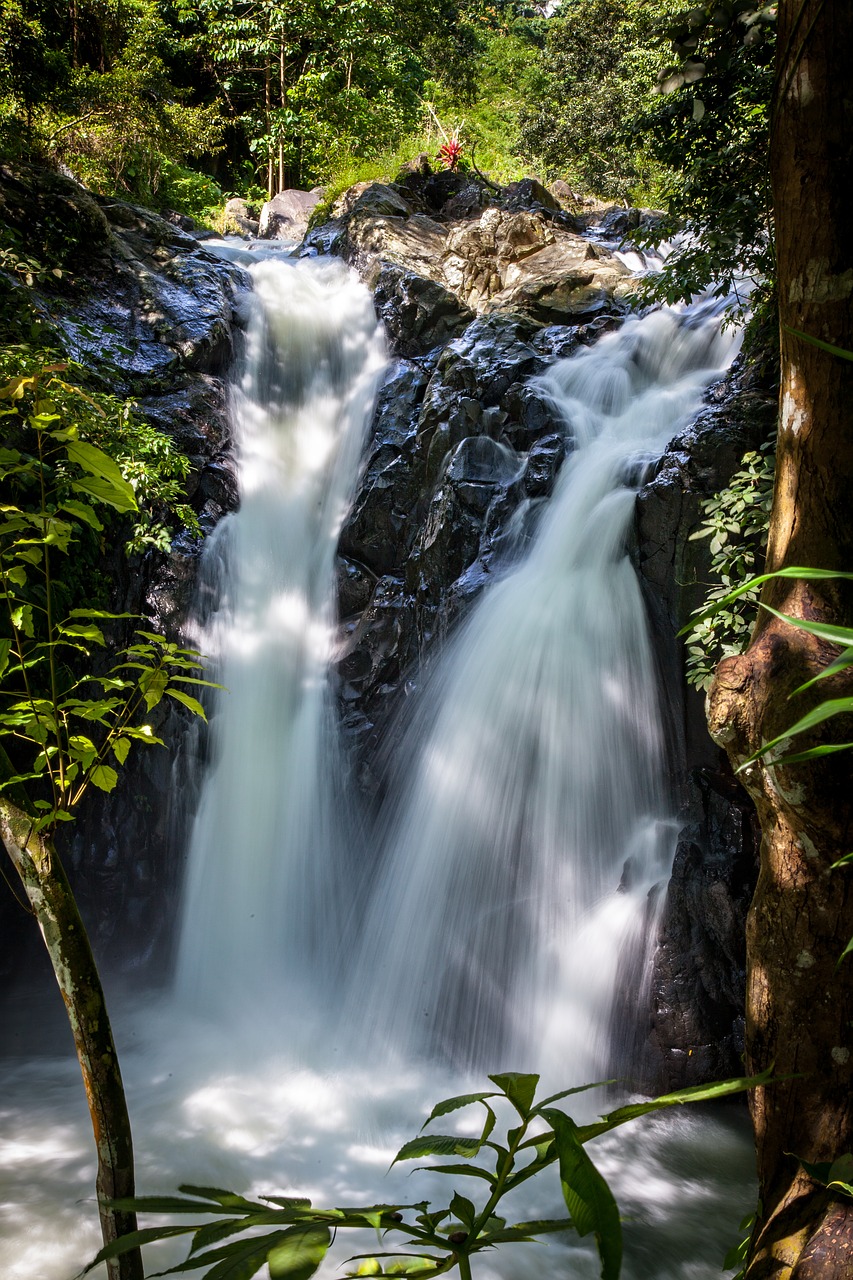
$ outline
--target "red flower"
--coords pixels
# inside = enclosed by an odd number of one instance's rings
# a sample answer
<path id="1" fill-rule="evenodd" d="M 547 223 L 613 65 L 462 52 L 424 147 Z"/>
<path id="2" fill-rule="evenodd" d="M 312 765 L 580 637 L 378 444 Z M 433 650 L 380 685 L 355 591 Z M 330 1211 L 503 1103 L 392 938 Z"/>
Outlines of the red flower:
<path id="1" fill-rule="evenodd" d="M 443 144 L 439 149 L 438 157 L 445 169 L 454 170 L 457 168 L 463 147 L 463 145 L 457 138 L 452 138 Z"/>

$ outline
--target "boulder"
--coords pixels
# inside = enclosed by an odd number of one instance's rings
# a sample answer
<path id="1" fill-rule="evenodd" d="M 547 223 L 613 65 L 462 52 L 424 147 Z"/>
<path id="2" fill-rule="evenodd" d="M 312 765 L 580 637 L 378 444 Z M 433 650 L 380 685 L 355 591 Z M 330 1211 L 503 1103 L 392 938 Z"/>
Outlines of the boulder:
<path id="1" fill-rule="evenodd" d="M 610 251 L 583 238 L 544 187 L 532 178 L 512 185 L 499 199 L 483 208 L 484 188 L 461 174 L 441 173 L 425 178 L 415 173 L 403 184 L 361 184 L 347 191 L 335 205 L 333 222 L 313 230 L 303 242 L 303 252 L 337 252 L 352 264 L 377 296 L 377 306 L 387 321 L 394 351 L 414 355 L 427 349 L 429 327 L 425 309 L 435 304 L 442 318 L 453 314 L 453 324 L 444 331 L 435 330 L 434 342 L 446 341 L 471 312 L 526 312 L 546 321 L 625 311 L 622 303 L 630 273 Z M 413 277 L 432 282 L 434 289 L 415 284 Z M 443 212 L 435 215 L 424 210 L 437 205 Z M 391 266 L 401 269 L 403 274 L 387 272 Z M 421 305 L 415 300 L 422 292 L 426 301 Z M 415 334 L 407 317 L 414 316 Z"/>
<path id="2" fill-rule="evenodd" d="M 259 232 L 259 221 L 251 216 L 248 203 L 245 199 L 233 197 L 226 202 L 224 209 L 224 224 L 223 229 L 226 234 L 237 234 L 246 238 L 258 236 Z"/>
<path id="3" fill-rule="evenodd" d="M 503 193 L 509 208 L 529 209 L 537 206 L 557 211 L 561 209 L 561 205 L 558 199 L 536 178 L 529 177 L 505 186 Z"/>
<path id="4" fill-rule="evenodd" d="M 323 193 L 322 188 L 315 188 L 310 191 L 288 189 L 280 192 L 264 204 L 261 210 L 258 233 L 261 238 L 267 239 L 300 240 L 305 233 L 311 214 L 322 199 Z"/>

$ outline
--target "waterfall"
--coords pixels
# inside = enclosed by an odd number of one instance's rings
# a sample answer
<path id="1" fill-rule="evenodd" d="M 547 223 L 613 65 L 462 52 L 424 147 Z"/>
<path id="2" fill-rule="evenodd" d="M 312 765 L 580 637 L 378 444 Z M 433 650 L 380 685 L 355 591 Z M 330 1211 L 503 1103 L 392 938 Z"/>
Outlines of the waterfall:
<path id="1" fill-rule="evenodd" d="M 205 572 L 218 578 L 219 605 L 201 629 L 198 647 L 212 658 L 225 691 L 214 700 L 211 761 L 191 835 L 177 966 L 177 991 L 184 1001 L 213 1010 L 236 1011 L 251 1003 L 252 993 L 299 989 L 306 1005 L 324 989 L 346 921 L 347 903 L 338 886 L 356 878 L 335 719 L 327 678 L 335 625 L 335 550 L 340 527 L 351 500 L 385 349 L 368 293 L 343 264 L 333 260 L 295 262 L 280 258 L 262 260 L 251 268 L 254 286 L 243 374 L 234 393 L 234 418 L 241 499 L 240 510 L 223 521 L 207 550 Z"/>
<path id="2" fill-rule="evenodd" d="M 551 368 L 539 385 L 560 413 L 571 450 L 550 500 L 518 524 L 534 529 L 527 549 L 481 596 L 409 701 L 417 709 L 399 750 L 397 781 L 366 839 L 358 838 L 327 671 L 334 652 L 334 547 L 351 497 L 384 352 L 368 292 L 338 262 L 273 260 L 239 249 L 254 278 L 246 358 L 233 400 L 242 504 L 209 541 L 203 568 L 212 605 L 199 620 L 198 642 L 227 691 L 212 696 L 209 758 L 188 855 L 174 1002 L 117 1001 L 112 1015 L 133 1117 L 139 1193 L 163 1195 L 183 1183 L 309 1197 L 317 1206 L 448 1201 L 453 1181 L 391 1160 L 438 1099 L 483 1087 L 458 1068 L 541 1071 L 560 1089 L 611 1072 L 614 990 L 622 1008 L 641 1005 L 652 887 L 667 874 L 673 831 L 651 657 L 638 584 L 626 553 L 637 472 L 699 407 L 703 389 L 733 353 L 708 305 L 627 320 L 619 331 Z M 627 1222 L 624 1280 L 713 1280 L 754 1188 L 752 1142 L 729 1114 L 692 1114 L 685 1108 L 595 1141 L 590 1153 L 612 1185 Z M 5 1280 L 68 1280 L 100 1246 L 93 1205 L 91 1129 L 75 1062 L 58 1050 L 4 1063 L 0 1195 L 0 1272 Z M 477 1280 L 593 1280 L 601 1271 L 590 1240 L 552 1236 L 547 1244 L 503 1247 L 480 1257 Z M 557 1169 L 512 1193 L 514 1219 L 563 1217 Z M 376 1248 L 374 1233 L 356 1243 L 341 1233 L 322 1275 L 344 1274 L 349 1254 Z M 183 1256 L 178 1240 L 146 1262 L 159 1272 Z M 513 467 L 522 464 L 496 443 L 481 450 Z M 346 1005 L 337 1019 L 331 995 L 345 986 Z"/>
<path id="3" fill-rule="evenodd" d="M 613 1068 L 610 1025 L 617 975 L 639 995 L 645 969 L 649 892 L 669 874 L 674 842 L 653 667 L 641 592 L 625 546 L 635 498 L 629 480 L 640 459 L 657 455 L 699 404 L 704 386 L 728 364 L 736 338 L 722 336 L 712 304 L 629 319 L 619 331 L 555 364 L 539 383 L 560 413 L 572 448 L 527 557 L 488 591 L 448 647 L 422 696 L 425 706 L 401 754 L 415 765 L 386 827 L 384 859 L 378 874 L 353 987 L 353 1017 L 366 1019 L 372 1035 L 406 1052 L 440 1053 L 458 1065 L 482 1069 L 531 1061 L 571 1082 L 592 1079 Z"/>

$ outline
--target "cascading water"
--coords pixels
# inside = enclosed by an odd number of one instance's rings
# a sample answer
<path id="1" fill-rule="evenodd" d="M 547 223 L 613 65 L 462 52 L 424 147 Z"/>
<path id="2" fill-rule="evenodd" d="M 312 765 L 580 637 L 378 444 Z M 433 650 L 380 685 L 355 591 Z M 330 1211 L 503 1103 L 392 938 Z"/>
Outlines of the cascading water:
<path id="1" fill-rule="evenodd" d="M 336 541 L 351 498 L 385 347 L 367 292 L 336 260 L 304 263 L 265 260 L 253 267 L 254 305 L 248 329 L 245 371 L 234 398 L 241 509 L 222 523 L 206 557 L 217 576 L 222 603 L 199 635 L 199 648 L 216 659 L 218 675 L 228 691 L 219 696 L 213 723 L 213 764 L 208 773 L 190 843 L 176 982 L 180 998 L 213 1009 L 244 1008 L 257 988 L 298 990 L 310 1006 L 345 929 L 346 903 L 339 887 L 357 879 L 327 674 L 333 641 Z"/>
<path id="2" fill-rule="evenodd" d="M 256 292 L 244 376 L 235 396 L 243 505 L 217 533 L 207 557 L 219 602 L 198 635 L 229 692 L 214 697 L 211 761 L 192 835 L 174 1004 L 124 1008 L 114 1021 L 134 1124 L 139 1189 L 167 1193 L 183 1181 L 308 1196 L 320 1204 L 426 1199 L 446 1203 L 449 1179 L 386 1169 L 436 1099 L 469 1090 L 458 1066 L 548 1071 L 561 1087 L 592 1078 L 609 1059 L 609 1009 L 653 884 L 666 872 L 671 838 L 655 698 L 639 590 L 623 549 L 633 501 L 630 479 L 638 456 L 655 452 L 698 405 L 702 388 L 732 353 L 707 309 L 638 319 L 550 372 L 542 383 L 564 416 L 574 450 L 525 556 L 483 596 L 422 689 L 396 798 L 361 847 L 349 809 L 325 670 L 332 652 L 334 552 L 384 351 L 368 295 L 338 262 L 261 261 L 253 267 Z M 624 1280 L 712 1280 L 751 1194 L 748 1141 L 726 1119 L 679 1116 L 596 1142 L 593 1153 L 629 1219 Z M 67 1280 L 98 1248 L 91 1136 L 76 1065 L 66 1057 L 28 1059 L 4 1069 L 0 1158 L 0 1274 L 8 1280 Z M 573 1240 L 499 1250 L 482 1261 L 476 1280 L 592 1280 L 600 1273 L 593 1249 Z M 546 1187 L 531 1179 L 513 1210 L 528 1219 L 562 1215 L 556 1178 Z M 352 972 L 343 1029 L 329 1013 L 329 988 L 342 985 L 334 954 L 341 941 Z M 355 883 L 372 885 L 372 902 L 357 913 Z M 383 833 L 384 850 L 369 876 L 366 856 Z M 339 1242 L 337 1260 L 372 1242 Z M 303 1013 L 313 1000 L 321 1013 L 313 1024 Z M 148 1267 L 178 1260 L 165 1249 Z"/>
<path id="3" fill-rule="evenodd" d="M 641 984 L 644 938 L 627 964 L 624 946 L 640 935 L 650 889 L 669 872 L 674 842 L 663 773 L 655 681 L 640 589 L 624 547 L 635 495 L 625 482 L 641 456 L 658 453 L 700 401 L 702 389 L 729 361 L 736 339 L 722 337 L 713 306 L 682 313 L 667 311 L 627 321 L 620 331 L 553 367 L 540 383 L 564 419 L 573 447 L 527 557 L 490 589 L 450 646 L 424 694 L 429 731 L 414 724 L 416 770 L 393 819 L 368 921 L 355 990 L 372 1028 L 405 1052 L 436 1049 L 461 1065 L 511 1064 L 529 1058 L 574 1080 L 593 1079 L 613 1067 L 609 1021 L 618 972 Z"/>

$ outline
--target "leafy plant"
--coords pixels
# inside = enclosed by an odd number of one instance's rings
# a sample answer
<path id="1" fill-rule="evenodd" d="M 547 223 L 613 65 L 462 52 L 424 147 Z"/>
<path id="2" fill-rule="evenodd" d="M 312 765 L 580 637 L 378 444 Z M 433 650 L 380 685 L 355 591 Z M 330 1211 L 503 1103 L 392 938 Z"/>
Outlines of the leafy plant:
<path id="1" fill-rule="evenodd" d="M 191 465 L 187 457 L 175 449 L 170 439 L 142 418 L 134 402 L 85 384 L 85 371 L 70 361 L 51 361 L 50 353 L 36 348 L 19 346 L 0 348 L 0 382 L 6 381 L 6 414 L 15 417 L 31 400 L 37 387 L 44 411 L 66 424 L 71 423 L 79 436 L 107 454 L 116 464 L 135 502 L 120 513 L 133 517 L 125 548 L 128 553 L 140 553 L 152 547 L 167 552 L 171 544 L 170 524 L 177 522 L 195 536 L 200 534 L 197 516 L 184 500 L 184 486 Z M 7 430 L 14 430 L 14 422 L 7 421 Z M 56 478 L 64 474 L 61 467 Z"/>
<path id="2" fill-rule="evenodd" d="M 106 1246 L 81 1274 L 131 1248 L 180 1235 L 192 1235 L 188 1258 L 158 1276 L 197 1269 L 213 1280 L 249 1280 L 267 1263 L 272 1280 L 308 1280 L 323 1260 L 336 1230 L 373 1228 L 383 1246 L 389 1236 L 402 1236 L 404 1245 L 356 1254 L 348 1260 L 358 1266 L 349 1275 L 416 1276 L 423 1280 L 458 1270 L 462 1280 L 471 1280 L 473 1257 L 503 1244 L 531 1242 L 544 1235 L 571 1231 L 595 1238 L 603 1280 L 617 1280 L 621 1270 L 622 1234 L 618 1208 L 608 1185 L 584 1148 L 589 1141 L 643 1115 L 686 1103 L 709 1100 L 769 1082 L 770 1074 L 690 1088 L 648 1101 L 623 1106 L 592 1123 L 579 1124 L 555 1104 L 568 1097 L 599 1085 L 568 1089 L 536 1101 L 539 1075 L 508 1073 L 488 1077 L 496 1089 L 448 1098 L 434 1106 L 418 1137 L 404 1144 L 392 1163 L 438 1156 L 445 1162 L 425 1167 L 432 1172 L 475 1179 L 485 1184 L 479 1204 L 455 1192 L 445 1208 L 433 1209 L 428 1202 L 317 1209 L 306 1199 L 264 1196 L 254 1201 L 224 1189 L 187 1185 L 180 1188 L 182 1196 L 139 1197 L 117 1207 L 158 1215 L 212 1216 L 216 1220 L 145 1228 Z M 552 1165 L 556 1167 L 568 1216 L 559 1219 L 509 1222 L 498 1212 L 507 1196 Z M 434 1121 L 471 1106 L 482 1108 L 483 1124 L 479 1137 L 423 1132 Z M 500 1142 L 495 1139 L 498 1105 L 513 1112 Z"/>
<path id="3" fill-rule="evenodd" d="M 140 710 L 151 711 L 167 695 L 199 715 L 205 713 L 184 686 L 200 684 L 198 655 L 143 630 L 105 673 L 74 674 L 81 655 L 88 659 L 92 648 L 106 647 L 103 625 L 128 617 L 90 608 L 72 608 L 66 617 L 56 617 L 55 555 L 67 556 L 83 531 L 104 529 L 95 507 L 105 505 L 122 514 L 139 512 L 134 490 L 115 460 L 84 438 L 50 393 L 58 384 L 67 397 L 76 390 L 56 376 L 64 366 L 49 366 L 40 373 L 12 378 L 0 391 L 4 417 L 19 419 L 18 401 L 28 406 L 20 447 L 0 450 L 0 477 L 17 500 L 0 507 L 0 584 L 10 635 L 0 641 L 0 677 L 5 677 L 7 705 L 0 713 L 0 731 L 11 739 L 10 750 L 29 753 L 28 765 L 0 784 L 4 787 L 37 780 L 47 784 L 51 797 L 34 800 L 41 814 L 33 828 L 37 831 L 68 819 L 90 786 L 109 792 L 117 783 L 115 764 L 123 765 L 133 744 L 161 743 L 147 724 L 138 724 Z"/>
<path id="4" fill-rule="evenodd" d="M 695 621 L 685 630 L 687 651 L 686 667 L 688 683 L 703 690 L 710 687 L 717 664 L 724 658 L 742 652 L 748 642 L 760 587 L 749 584 L 766 549 L 775 465 L 773 441 L 767 441 L 759 450 L 746 453 L 727 487 L 702 503 L 703 517 L 699 527 L 690 537 L 691 541 L 710 539 L 711 569 L 717 584 L 709 589 L 704 603 L 695 612 Z M 733 595 L 734 588 L 745 588 Z"/>
<path id="5" fill-rule="evenodd" d="M 133 745 L 161 743 L 145 717 L 167 696 L 199 715 L 205 714 L 186 686 L 201 686 L 199 655 L 143 630 L 108 663 L 92 657 L 92 650 L 107 648 L 104 628 L 128 617 L 85 605 L 64 611 L 57 562 L 103 531 L 103 508 L 124 516 L 139 512 L 134 490 L 115 460 L 85 437 L 69 403 L 95 404 L 88 394 L 59 378 L 66 366 L 59 364 L 10 378 L 0 389 L 0 415 L 4 420 L 0 475 L 7 500 L 0 508 L 0 838 L 19 878 L 29 909 L 38 922 L 68 1014 L 96 1137 L 98 1168 L 96 1187 L 104 1242 L 136 1230 L 134 1214 L 113 1208 L 111 1200 L 134 1192 L 131 1132 L 119 1066 L 100 979 L 82 919 L 53 839 L 58 826 L 69 821 L 89 790 L 111 791 Z M 143 1280 L 138 1248 L 108 1263 L 109 1280 Z"/>

